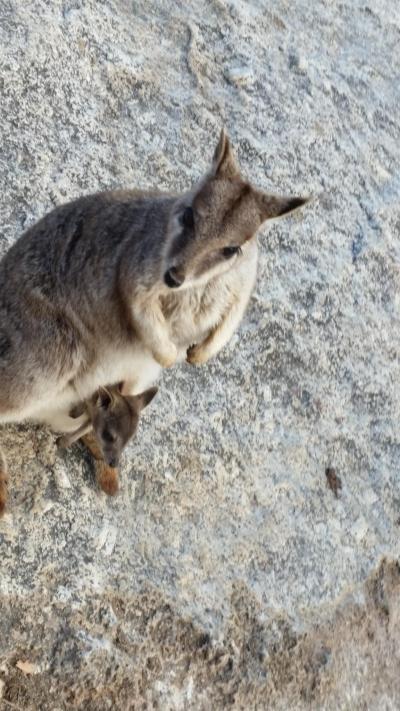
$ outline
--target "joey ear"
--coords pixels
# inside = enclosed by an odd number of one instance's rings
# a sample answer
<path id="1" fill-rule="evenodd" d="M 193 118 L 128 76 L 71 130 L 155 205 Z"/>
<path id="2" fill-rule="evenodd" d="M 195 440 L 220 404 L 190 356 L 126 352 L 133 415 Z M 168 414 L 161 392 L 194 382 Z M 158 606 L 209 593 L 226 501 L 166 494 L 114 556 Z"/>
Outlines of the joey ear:
<path id="1" fill-rule="evenodd" d="M 309 202 L 311 198 L 307 197 L 292 197 L 276 196 L 261 192 L 257 192 L 257 200 L 260 210 L 260 215 L 262 223 L 266 220 L 276 218 L 287 214 L 301 207 Z"/>
<path id="2" fill-rule="evenodd" d="M 136 410 L 140 411 L 146 407 L 152 400 L 158 392 L 158 387 L 152 387 L 138 395 L 132 396 L 128 396 L 127 399 Z"/>
<path id="3" fill-rule="evenodd" d="M 214 153 L 212 167 L 212 171 L 216 178 L 231 178 L 239 174 L 239 170 L 225 129 L 222 129 L 218 143 Z"/>
<path id="4" fill-rule="evenodd" d="M 104 409 L 108 409 L 111 405 L 113 400 L 111 393 L 105 388 L 101 386 L 98 389 L 96 398 L 95 402 L 96 406 Z"/>

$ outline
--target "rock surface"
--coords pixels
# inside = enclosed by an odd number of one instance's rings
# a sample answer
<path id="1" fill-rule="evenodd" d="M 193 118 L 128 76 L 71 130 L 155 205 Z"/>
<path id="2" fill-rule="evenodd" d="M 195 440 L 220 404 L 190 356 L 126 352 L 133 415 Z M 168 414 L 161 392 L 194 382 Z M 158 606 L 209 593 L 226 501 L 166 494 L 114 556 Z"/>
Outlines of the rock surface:
<path id="1" fill-rule="evenodd" d="M 51 711 L 155 708 L 166 709 L 323 709 L 400 708 L 399 656 L 400 454 L 399 202 L 400 122 L 400 7 L 396 0 L 345 0 L 340 4 L 301 0 L 279 3 L 240 0 L 179 3 L 150 0 L 3 0 L 0 7 L 0 182 L 1 252 L 50 207 L 84 193 L 122 185 L 184 189 L 207 168 L 221 124 L 226 124 L 244 173 L 266 189 L 318 197 L 300 214 L 274 224 L 260 235 L 261 256 L 257 287 L 240 331 L 220 356 L 202 369 L 186 365 L 164 374 L 160 395 L 143 418 L 137 439 L 125 454 L 120 495 L 111 500 L 95 488 L 90 461 L 81 448 L 59 455 L 50 432 L 23 426 L 1 430 L 11 472 L 10 510 L 0 522 L 0 708 Z M 343 483 L 337 498 L 326 484 L 325 467 L 333 467 Z"/>

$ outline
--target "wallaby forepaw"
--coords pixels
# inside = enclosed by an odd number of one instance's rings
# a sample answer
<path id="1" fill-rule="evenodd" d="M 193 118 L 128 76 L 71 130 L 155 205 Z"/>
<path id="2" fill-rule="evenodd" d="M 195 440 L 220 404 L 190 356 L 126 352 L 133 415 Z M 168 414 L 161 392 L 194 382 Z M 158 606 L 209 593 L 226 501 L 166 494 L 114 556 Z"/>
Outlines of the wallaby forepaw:
<path id="1" fill-rule="evenodd" d="M 117 494 L 119 487 L 119 483 L 118 470 L 110 467 L 103 462 L 97 461 L 97 477 L 100 488 L 108 495 L 113 496 Z"/>
<path id="2" fill-rule="evenodd" d="M 164 368 L 168 368 L 172 366 L 177 361 L 178 352 L 176 346 L 172 343 L 170 343 L 168 349 L 162 350 L 164 351 L 153 352 L 153 356 L 158 363 Z"/>
<path id="3" fill-rule="evenodd" d="M 207 349 L 200 345 L 195 345 L 190 347 L 187 351 L 186 358 L 187 362 L 194 365 L 201 365 L 207 362 L 211 356 Z"/>

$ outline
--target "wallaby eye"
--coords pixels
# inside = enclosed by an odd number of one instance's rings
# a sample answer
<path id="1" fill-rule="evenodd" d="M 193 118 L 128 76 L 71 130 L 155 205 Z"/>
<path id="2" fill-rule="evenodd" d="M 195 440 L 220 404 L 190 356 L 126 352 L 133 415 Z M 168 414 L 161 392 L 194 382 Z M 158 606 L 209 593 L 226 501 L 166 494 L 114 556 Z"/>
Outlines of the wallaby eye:
<path id="1" fill-rule="evenodd" d="M 194 216 L 193 209 L 190 207 L 186 207 L 182 215 L 181 222 L 184 227 L 189 229 L 193 229 L 194 225 Z"/>
<path id="2" fill-rule="evenodd" d="M 233 257 L 234 255 L 243 253 L 240 246 L 229 246 L 231 247 L 226 247 L 222 249 L 222 254 L 225 259 L 229 259 Z"/>
<path id="3" fill-rule="evenodd" d="M 116 438 L 116 436 L 108 430 L 106 428 L 102 433 L 102 437 L 104 441 L 111 444 L 111 443 L 115 442 Z"/>

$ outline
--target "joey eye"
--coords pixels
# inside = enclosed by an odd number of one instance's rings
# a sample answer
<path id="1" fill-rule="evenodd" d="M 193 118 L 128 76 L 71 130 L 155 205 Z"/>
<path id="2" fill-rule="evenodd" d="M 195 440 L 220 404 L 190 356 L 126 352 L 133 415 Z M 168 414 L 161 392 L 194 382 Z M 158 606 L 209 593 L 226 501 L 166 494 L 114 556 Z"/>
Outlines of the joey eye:
<path id="1" fill-rule="evenodd" d="M 194 216 L 193 209 L 190 207 L 186 207 L 183 213 L 181 218 L 181 222 L 183 226 L 191 230 L 194 226 Z"/>
<path id="2" fill-rule="evenodd" d="M 222 249 L 222 254 L 225 259 L 229 259 L 233 257 L 234 255 L 243 253 L 240 246 L 229 246 L 231 247 L 226 247 Z"/>
<path id="3" fill-rule="evenodd" d="M 108 430 L 106 428 L 102 433 L 102 437 L 105 442 L 110 443 L 110 444 L 115 442 L 116 438 L 116 436 Z"/>

